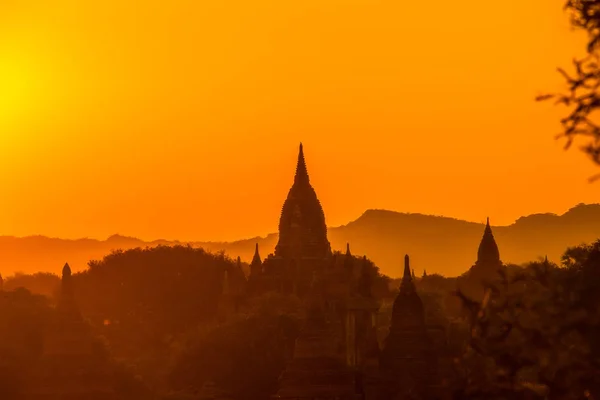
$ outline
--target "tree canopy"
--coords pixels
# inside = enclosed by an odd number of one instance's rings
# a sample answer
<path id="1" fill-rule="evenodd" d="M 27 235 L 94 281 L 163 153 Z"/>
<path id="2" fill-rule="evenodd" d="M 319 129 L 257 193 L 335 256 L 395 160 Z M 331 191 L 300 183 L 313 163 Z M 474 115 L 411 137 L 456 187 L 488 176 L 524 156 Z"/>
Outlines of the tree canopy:
<path id="1" fill-rule="evenodd" d="M 561 93 L 546 94 L 538 97 L 537 100 L 543 100 L 554 99 L 557 104 L 565 105 L 569 110 L 566 116 L 560 120 L 564 131 L 556 137 L 566 139 L 565 149 L 570 147 L 578 137 L 587 141 L 580 147 L 591 159 L 594 163 L 600 166 L 600 122 L 596 113 L 600 108 L 600 96 L 598 91 L 600 87 L 600 55 L 598 51 L 600 43 L 600 0 L 568 0 L 565 5 L 571 19 L 572 26 L 586 31 L 588 35 L 588 40 L 585 57 L 573 59 L 573 72 L 568 72 L 562 68 L 557 69 L 564 78 L 567 86 L 565 91 Z M 600 173 L 590 178 L 594 180 L 600 178 Z"/>

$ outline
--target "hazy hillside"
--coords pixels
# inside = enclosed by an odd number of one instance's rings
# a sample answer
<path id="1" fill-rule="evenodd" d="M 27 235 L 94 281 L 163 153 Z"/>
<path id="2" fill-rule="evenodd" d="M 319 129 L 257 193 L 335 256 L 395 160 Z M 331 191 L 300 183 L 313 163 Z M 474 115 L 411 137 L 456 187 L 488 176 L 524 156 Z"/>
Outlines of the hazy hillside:
<path id="1" fill-rule="evenodd" d="M 379 265 L 383 272 L 393 277 L 400 275 L 403 255 L 409 253 L 416 273 L 421 274 L 424 267 L 430 273 L 437 272 L 448 276 L 457 275 L 465 271 L 474 261 L 484 225 L 445 217 L 401 213 L 383 210 L 368 210 L 356 220 L 344 226 L 329 229 L 329 238 L 334 249 L 344 249 L 346 242 L 350 242 L 353 253 L 359 255 L 366 254 Z M 551 260 L 557 261 L 566 247 L 594 240 L 600 237 L 600 204 L 576 206 L 561 216 L 553 214 L 538 214 L 522 217 L 513 224 L 506 226 L 492 226 L 504 262 L 521 263 L 546 255 Z M 115 235 L 104 241 L 88 239 L 66 240 L 38 236 L 21 238 L 9 237 L 0 237 L 0 272 L 6 276 L 17 271 L 28 272 L 44 271 L 58 272 L 67 260 L 76 271 L 85 268 L 88 260 L 101 258 L 113 249 L 153 246 L 171 243 L 163 241 L 145 242 L 137 239 Z M 264 238 L 256 238 L 227 243 L 191 243 L 213 251 L 224 250 L 233 257 L 240 255 L 244 261 L 250 261 L 257 241 L 263 257 L 272 252 L 277 241 L 277 234 L 272 234 Z"/>

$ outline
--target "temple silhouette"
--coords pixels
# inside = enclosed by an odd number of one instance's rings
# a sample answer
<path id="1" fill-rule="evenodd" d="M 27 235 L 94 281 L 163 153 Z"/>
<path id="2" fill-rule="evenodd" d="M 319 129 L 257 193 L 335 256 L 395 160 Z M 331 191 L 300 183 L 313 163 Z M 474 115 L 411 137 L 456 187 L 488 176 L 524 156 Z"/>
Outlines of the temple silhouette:
<path id="1" fill-rule="evenodd" d="M 405 255 L 402 281 L 393 304 L 391 322 L 387 336 L 382 342 L 378 339 L 376 321 L 380 306 L 372 294 L 372 275 L 365 255 L 358 264 L 347 243 L 345 255 L 335 256 L 328 240 L 324 211 L 310 182 L 303 148 L 300 144 L 294 181 L 282 208 L 279 226 L 279 240 L 273 253 L 262 260 L 257 243 L 245 289 L 238 297 L 256 296 L 272 291 L 297 296 L 304 302 L 306 315 L 304 326 L 296 342 L 293 358 L 281 376 L 278 390 L 272 399 L 359 399 L 372 400 L 395 399 L 442 399 L 445 394 L 443 376 L 448 377 L 452 362 L 447 350 L 447 334 L 441 326 L 428 324 L 425 317 L 427 312 L 415 286 L 414 272 L 411 268 L 409 255 Z M 488 220 L 475 264 L 465 276 L 476 285 L 503 265 Z M 232 304 L 231 295 L 224 292 L 223 301 Z M 230 288 L 232 283 L 224 283 L 223 287 Z M 232 310 L 236 307 L 223 307 Z"/>
<path id="2" fill-rule="evenodd" d="M 220 299 L 217 312 L 218 322 L 224 322 L 242 312 L 249 299 L 271 292 L 298 297 L 303 305 L 303 325 L 295 344 L 291 358 L 280 377 L 278 388 L 271 399 L 352 400 L 426 399 L 445 399 L 451 393 L 446 387 L 447 377 L 451 375 L 452 356 L 448 350 L 448 333 L 444 327 L 428 322 L 426 309 L 415 284 L 416 280 L 408 253 L 404 258 L 402 279 L 391 308 L 391 322 L 384 338 L 378 334 L 377 320 L 382 305 L 373 294 L 373 283 L 376 270 L 365 256 L 355 258 L 348 243 L 344 253 L 333 252 L 328 239 L 324 212 L 309 178 L 303 148 L 300 144 L 294 181 L 282 208 L 279 224 L 279 240 L 273 253 L 261 259 L 258 244 L 246 278 L 239 256 L 234 266 L 222 271 Z M 42 360 L 26 399 L 62 398 L 67 399 L 113 399 L 114 380 L 107 357 L 100 351 L 80 313 L 74 298 L 70 267 L 66 264 L 63 270 L 61 290 L 54 320 L 46 337 Z M 461 278 L 463 282 L 479 284 L 503 268 L 498 249 L 488 219 L 474 266 Z M 198 398 L 223 400 L 232 398 L 225 388 L 210 380 L 205 382 Z M 67 371 L 61 364 L 70 365 Z"/>
<path id="3" fill-rule="evenodd" d="M 87 399 L 94 400 L 108 400 L 117 398 L 114 389 L 115 381 L 114 372 L 108 356 L 92 333 L 90 327 L 83 318 L 74 297 L 74 289 L 69 265 L 65 264 L 62 273 L 61 287 L 56 308 L 56 313 L 45 335 L 42 356 L 39 362 L 35 366 L 32 375 L 32 382 L 24 394 L 23 399 L 30 400 L 56 399 L 73 400 Z"/>

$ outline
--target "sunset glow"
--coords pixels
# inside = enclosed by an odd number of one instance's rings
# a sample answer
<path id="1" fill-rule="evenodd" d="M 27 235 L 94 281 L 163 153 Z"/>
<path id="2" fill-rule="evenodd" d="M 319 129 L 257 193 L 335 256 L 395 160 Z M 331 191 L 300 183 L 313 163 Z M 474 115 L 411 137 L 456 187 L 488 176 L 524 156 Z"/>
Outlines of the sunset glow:
<path id="1" fill-rule="evenodd" d="M 563 212 L 579 202 L 598 202 L 600 187 L 585 180 L 598 171 L 580 152 L 563 152 L 561 143 L 553 140 L 563 108 L 534 102 L 535 95 L 560 88 L 563 81 L 555 70 L 583 52 L 583 35 L 571 32 L 560 0 L 436 2 L 309 0 L 291 3 L 272 0 L 101 2 L 31 0 L 0 5 L 0 234 L 103 238 L 116 233 L 148 239 L 231 240 L 275 232 L 282 204 L 292 180 L 298 142 L 304 142 L 309 174 L 322 202 L 329 226 L 345 224 L 371 207 L 449 216 L 480 222 L 490 215 L 494 224 L 510 224 L 520 216 L 537 212 Z"/>

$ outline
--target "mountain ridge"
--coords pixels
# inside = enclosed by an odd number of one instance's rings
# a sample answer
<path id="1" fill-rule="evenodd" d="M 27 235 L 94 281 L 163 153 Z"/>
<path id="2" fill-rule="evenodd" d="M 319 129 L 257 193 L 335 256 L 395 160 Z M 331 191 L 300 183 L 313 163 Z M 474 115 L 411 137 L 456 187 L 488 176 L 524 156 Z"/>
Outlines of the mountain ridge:
<path id="1" fill-rule="evenodd" d="M 365 254 L 375 262 L 385 274 L 395 277 L 401 275 L 401 260 L 405 253 L 410 254 L 417 272 L 425 269 L 430 273 L 438 273 L 448 276 L 456 276 L 465 271 L 474 263 L 484 224 L 450 217 L 401 212 L 379 209 L 368 209 L 356 219 L 338 227 L 328 227 L 328 235 L 333 249 L 343 250 L 348 242 L 354 255 Z M 245 261 L 250 262 L 257 242 L 263 258 L 274 249 L 278 236 L 276 232 L 262 237 L 258 236 L 229 242 L 221 241 L 188 242 L 161 239 L 146 241 L 133 237 L 115 234 L 104 240 L 86 238 L 74 239 L 65 239 L 36 235 L 23 237 L 0 236 L 0 272 L 5 276 L 17 272 L 30 273 L 40 271 L 58 273 L 66 261 L 76 271 L 84 269 L 89 260 L 101 258 L 114 250 L 163 245 L 188 245 L 204 248 L 211 252 L 223 251 L 231 257 L 239 256 Z M 600 237 L 600 204 L 578 204 L 561 215 L 550 213 L 538 213 L 520 217 L 513 224 L 502 226 L 492 226 L 503 262 L 521 264 L 547 255 L 550 260 L 557 261 L 567 247 L 594 240 Z"/>

